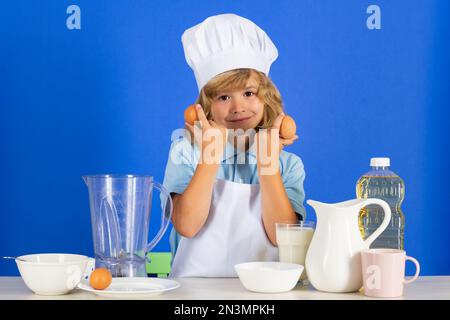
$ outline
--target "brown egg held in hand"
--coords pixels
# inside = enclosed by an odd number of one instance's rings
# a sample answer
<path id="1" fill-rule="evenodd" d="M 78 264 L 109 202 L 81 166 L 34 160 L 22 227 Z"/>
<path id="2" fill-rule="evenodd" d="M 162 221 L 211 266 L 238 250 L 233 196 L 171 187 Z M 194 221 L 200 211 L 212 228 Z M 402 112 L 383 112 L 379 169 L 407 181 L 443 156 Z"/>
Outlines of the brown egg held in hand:
<path id="1" fill-rule="evenodd" d="M 109 270 L 105 268 L 98 268 L 93 271 L 90 276 L 89 281 L 91 287 L 97 290 L 103 290 L 105 289 L 111 284 L 112 280 L 112 276 Z"/>
<path id="2" fill-rule="evenodd" d="M 292 117 L 286 115 L 283 119 L 280 128 L 280 136 L 285 139 L 291 139 L 295 137 L 296 133 L 296 124 Z"/>
<path id="3" fill-rule="evenodd" d="M 190 123 L 188 124 L 194 125 L 194 122 L 199 120 L 198 119 L 195 107 L 196 105 L 194 104 L 192 105 L 191 105 L 185 110 L 184 115 L 185 122 Z"/>

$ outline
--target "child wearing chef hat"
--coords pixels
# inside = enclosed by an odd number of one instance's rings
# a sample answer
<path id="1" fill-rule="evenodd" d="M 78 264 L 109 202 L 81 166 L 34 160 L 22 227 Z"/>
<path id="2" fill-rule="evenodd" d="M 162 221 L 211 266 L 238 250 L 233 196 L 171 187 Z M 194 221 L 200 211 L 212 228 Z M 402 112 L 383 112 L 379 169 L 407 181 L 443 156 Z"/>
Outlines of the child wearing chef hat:
<path id="1" fill-rule="evenodd" d="M 186 60 L 194 72 L 199 91 L 197 106 L 198 125 L 204 131 L 216 131 L 224 134 L 224 141 L 216 151 L 217 161 L 212 163 L 203 161 L 205 146 L 209 145 L 202 135 L 195 144 L 189 134 L 172 142 L 163 185 L 172 194 L 173 204 L 171 248 L 174 255 L 170 277 L 236 277 L 235 264 L 251 261 L 278 261 L 275 233 L 275 222 L 294 222 L 305 217 L 303 184 L 305 176 L 303 164 L 300 158 L 294 154 L 282 150 L 282 146 L 291 144 L 297 137 L 287 140 L 278 137 L 278 132 L 284 115 L 280 93 L 268 77 L 270 66 L 278 55 L 277 49 L 267 34 L 251 21 L 233 14 L 223 14 L 210 17 L 184 32 L 182 39 Z M 256 147 L 238 148 L 226 133 L 231 129 L 262 129 L 275 130 L 280 147 L 274 150 L 276 170 L 270 174 L 261 174 L 262 163 Z M 196 129 L 192 125 L 185 124 L 191 133 Z"/>

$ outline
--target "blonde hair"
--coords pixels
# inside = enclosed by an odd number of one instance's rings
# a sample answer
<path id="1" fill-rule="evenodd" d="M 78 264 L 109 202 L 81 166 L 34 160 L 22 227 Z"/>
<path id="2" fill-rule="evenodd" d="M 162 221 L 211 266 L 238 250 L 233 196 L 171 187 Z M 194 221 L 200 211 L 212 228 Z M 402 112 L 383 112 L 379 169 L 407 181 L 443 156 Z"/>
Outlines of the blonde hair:
<path id="1" fill-rule="evenodd" d="M 255 75 L 257 82 L 258 80 L 257 96 L 264 103 L 263 117 L 256 129 L 263 128 L 268 128 L 272 127 L 273 123 L 276 118 L 283 110 L 281 95 L 280 93 L 271 80 L 263 73 L 253 69 L 235 69 L 220 74 L 209 81 L 201 90 L 197 99 L 196 103 L 200 104 L 203 108 L 207 119 L 211 119 L 211 105 L 215 96 L 223 91 L 238 90 L 243 90 L 251 76 Z"/>

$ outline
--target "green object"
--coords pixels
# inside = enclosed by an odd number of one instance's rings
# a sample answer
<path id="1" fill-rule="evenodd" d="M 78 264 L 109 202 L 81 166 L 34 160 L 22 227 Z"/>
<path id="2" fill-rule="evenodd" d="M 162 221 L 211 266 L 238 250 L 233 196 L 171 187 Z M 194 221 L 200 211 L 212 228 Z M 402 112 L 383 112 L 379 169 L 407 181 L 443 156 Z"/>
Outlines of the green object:
<path id="1" fill-rule="evenodd" d="M 154 276 L 160 278 L 167 278 L 171 270 L 171 264 L 172 256 L 171 252 L 151 252 L 147 254 L 150 262 L 147 261 L 146 266 L 146 271 L 149 276 Z"/>

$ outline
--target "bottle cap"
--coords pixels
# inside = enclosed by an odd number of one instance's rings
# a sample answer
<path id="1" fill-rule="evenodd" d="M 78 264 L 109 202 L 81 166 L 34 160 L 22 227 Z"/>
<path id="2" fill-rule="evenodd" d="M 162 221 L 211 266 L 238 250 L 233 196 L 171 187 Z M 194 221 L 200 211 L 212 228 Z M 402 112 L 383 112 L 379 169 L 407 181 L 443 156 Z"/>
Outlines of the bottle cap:
<path id="1" fill-rule="evenodd" d="M 370 166 L 373 167 L 389 167 L 390 165 L 390 158 L 386 157 L 377 157 L 375 158 L 371 158 L 370 161 Z"/>

